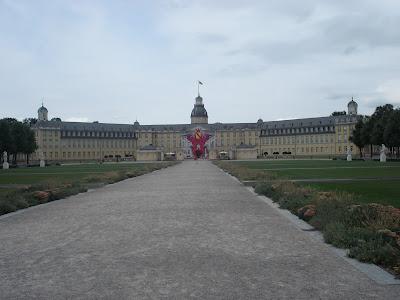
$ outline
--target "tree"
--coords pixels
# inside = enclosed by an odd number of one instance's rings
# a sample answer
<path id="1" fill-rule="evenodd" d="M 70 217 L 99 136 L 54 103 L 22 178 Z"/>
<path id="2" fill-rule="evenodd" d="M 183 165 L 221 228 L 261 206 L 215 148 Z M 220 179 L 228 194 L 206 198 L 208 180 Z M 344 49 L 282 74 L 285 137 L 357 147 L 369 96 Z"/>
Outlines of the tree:
<path id="1" fill-rule="evenodd" d="M 377 107 L 374 113 L 371 117 L 372 126 L 371 135 L 371 143 L 375 145 L 380 145 L 384 143 L 384 136 L 383 138 L 385 127 L 393 111 L 393 105 L 389 104 L 385 104 L 387 105 Z"/>
<path id="2" fill-rule="evenodd" d="M 387 121 L 386 125 L 384 129 L 383 138 L 385 145 L 386 145 L 391 148 L 396 147 L 397 147 L 397 156 L 399 155 L 400 139 L 400 108 L 396 109 L 391 114 Z"/>
<path id="3" fill-rule="evenodd" d="M 33 153 L 37 149 L 37 145 L 35 139 L 34 133 L 30 127 L 30 122 L 24 119 L 24 122 L 20 122 L 15 119 L 9 118 L 4 119 L 0 120 L 0 152 L 7 151 L 8 155 L 12 154 L 13 158 L 13 163 L 16 164 L 17 160 L 17 153 L 24 153 L 27 157 L 27 162 L 29 162 L 29 154 Z"/>
<path id="4" fill-rule="evenodd" d="M 0 121 L 3 125 L 3 133 L 0 134 L 1 135 L 0 140 L 0 144 L 2 144 L 2 152 L 7 151 L 8 156 L 8 160 L 11 153 L 12 154 L 16 153 L 16 148 L 14 132 L 13 131 L 15 126 L 18 122 L 16 119 L 12 118 L 5 118 L 1 120 Z"/>
<path id="5" fill-rule="evenodd" d="M 371 122 L 371 117 L 367 116 L 365 116 L 364 119 L 364 126 L 362 127 L 361 134 L 362 143 L 365 145 L 370 145 L 370 152 L 371 158 L 372 160 L 373 150 L 373 145 L 371 139 L 371 133 L 373 125 L 372 120 Z"/>
<path id="6" fill-rule="evenodd" d="M 31 126 L 37 123 L 38 119 L 37 121 L 37 118 L 25 118 L 23 121 L 23 123 L 28 125 Z"/>
<path id="7" fill-rule="evenodd" d="M 29 127 L 25 126 L 24 129 L 24 141 L 22 147 L 22 154 L 23 152 L 26 156 L 26 163 L 28 166 L 29 162 L 29 155 L 33 153 L 36 149 L 37 151 L 38 146 L 36 142 L 35 135 L 34 133 Z"/>
<path id="8" fill-rule="evenodd" d="M 365 124 L 367 120 L 364 116 L 363 118 L 359 119 L 359 120 L 356 124 L 351 136 L 350 137 L 350 141 L 355 144 L 358 148 L 360 153 L 360 157 L 363 157 L 362 149 L 366 144 L 366 140 L 364 136 L 365 130 L 364 131 Z"/>
<path id="9" fill-rule="evenodd" d="M 13 142 L 10 128 L 10 124 L 4 119 L 1 119 L 3 120 L 0 120 L 0 151 L 1 155 L 5 150 L 9 155 L 9 152 L 12 146 L 12 142 Z"/>
<path id="10" fill-rule="evenodd" d="M 17 122 L 12 124 L 11 131 L 13 139 L 13 151 L 11 152 L 13 155 L 13 164 L 17 164 L 17 154 L 23 152 L 25 139 L 25 127 L 23 126 L 27 126 L 20 122 Z"/>

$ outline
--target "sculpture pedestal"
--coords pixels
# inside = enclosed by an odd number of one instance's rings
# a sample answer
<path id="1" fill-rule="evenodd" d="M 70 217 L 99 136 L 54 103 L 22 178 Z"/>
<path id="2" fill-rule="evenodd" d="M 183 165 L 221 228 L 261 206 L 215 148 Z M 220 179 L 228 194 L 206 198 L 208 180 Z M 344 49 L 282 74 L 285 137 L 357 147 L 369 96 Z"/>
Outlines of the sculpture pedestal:
<path id="1" fill-rule="evenodd" d="M 380 162 L 386 162 L 386 155 L 382 153 L 380 155 Z"/>
<path id="2" fill-rule="evenodd" d="M 4 162 L 3 165 L 3 169 L 9 169 L 9 163 L 8 162 Z"/>
<path id="3" fill-rule="evenodd" d="M 351 155 L 347 155 L 347 161 L 352 161 L 352 156 Z"/>
<path id="4" fill-rule="evenodd" d="M 40 167 L 45 167 L 45 161 L 44 160 L 40 160 Z"/>

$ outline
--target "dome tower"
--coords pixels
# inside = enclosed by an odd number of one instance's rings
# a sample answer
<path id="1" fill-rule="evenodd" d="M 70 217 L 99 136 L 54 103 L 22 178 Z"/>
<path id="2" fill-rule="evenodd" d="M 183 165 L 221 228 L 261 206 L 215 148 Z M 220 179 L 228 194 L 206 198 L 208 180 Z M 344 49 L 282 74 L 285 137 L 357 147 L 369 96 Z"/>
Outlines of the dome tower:
<path id="1" fill-rule="evenodd" d="M 191 124 L 208 124 L 208 115 L 203 103 L 203 98 L 199 95 L 195 98 L 195 102 L 194 107 L 191 113 Z"/>
<path id="2" fill-rule="evenodd" d="M 47 108 L 43 106 L 43 102 L 42 105 L 38 110 L 38 121 L 48 121 L 48 112 Z"/>
<path id="3" fill-rule="evenodd" d="M 352 99 L 348 104 L 347 107 L 348 105 L 348 115 L 357 115 L 358 105 L 353 99 L 353 96 Z"/>

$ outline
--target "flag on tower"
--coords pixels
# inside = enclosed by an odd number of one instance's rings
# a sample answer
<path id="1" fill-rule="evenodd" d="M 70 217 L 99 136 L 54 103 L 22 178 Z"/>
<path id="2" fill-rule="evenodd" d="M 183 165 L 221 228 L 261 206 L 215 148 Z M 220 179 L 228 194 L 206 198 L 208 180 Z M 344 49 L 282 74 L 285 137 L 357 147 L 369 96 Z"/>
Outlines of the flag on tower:
<path id="1" fill-rule="evenodd" d="M 197 82 L 201 85 L 202 85 L 204 84 L 200 81 Z"/>

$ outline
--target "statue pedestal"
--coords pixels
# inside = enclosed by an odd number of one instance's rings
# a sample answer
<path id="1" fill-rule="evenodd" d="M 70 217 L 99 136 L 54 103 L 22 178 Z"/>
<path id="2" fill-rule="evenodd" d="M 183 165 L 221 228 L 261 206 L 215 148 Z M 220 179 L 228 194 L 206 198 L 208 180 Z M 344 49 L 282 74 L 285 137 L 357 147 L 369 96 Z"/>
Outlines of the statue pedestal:
<path id="1" fill-rule="evenodd" d="M 9 163 L 8 162 L 4 162 L 3 165 L 3 169 L 9 169 Z"/>
<path id="2" fill-rule="evenodd" d="M 380 162 L 386 162 L 386 155 L 383 153 L 381 153 L 380 156 Z"/>
<path id="3" fill-rule="evenodd" d="M 352 155 L 347 155 L 347 161 L 352 161 Z"/>
<path id="4" fill-rule="evenodd" d="M 44 160 L 40 160 L 40 167 L 45 167 L 45 161 Z"/>

